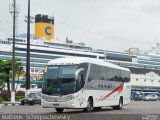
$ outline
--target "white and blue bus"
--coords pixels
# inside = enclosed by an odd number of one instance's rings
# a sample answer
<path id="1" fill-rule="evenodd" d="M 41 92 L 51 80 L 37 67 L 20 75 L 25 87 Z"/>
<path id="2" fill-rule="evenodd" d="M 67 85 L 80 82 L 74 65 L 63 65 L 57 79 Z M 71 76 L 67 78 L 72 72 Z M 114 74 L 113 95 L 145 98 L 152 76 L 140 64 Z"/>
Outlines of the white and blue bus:
<path id="1" fill-rule="evenodd" d="M 122 109 L 122 106 L 130 103 L 131 88 L 130 83 L 130 70 L 126 68 L 123 68 L 113 64 L 104 61 L 99 59 L 89 58 L 82 58 L 78 57 L 76 58 L 60 58 L 50 61 L 46 66 L 44 72 L 44 79 L 42 91 L 42 107 L 47 108 L 55 108 L 57 112 L 63 112 L 64 109 L 82 108 L 84 111 L 89 112 L 93 110 L 100 110 L 101 107 L 108 106 L 113 107 L 113 109 Z"/>

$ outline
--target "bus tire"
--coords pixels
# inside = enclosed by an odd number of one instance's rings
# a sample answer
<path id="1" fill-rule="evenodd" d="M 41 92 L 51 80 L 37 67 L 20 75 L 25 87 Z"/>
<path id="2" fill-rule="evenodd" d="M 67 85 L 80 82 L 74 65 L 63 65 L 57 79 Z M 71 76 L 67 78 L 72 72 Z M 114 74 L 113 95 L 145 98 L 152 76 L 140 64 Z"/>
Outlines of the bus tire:
<path id="1" fill-rule="evenodd" d="M 113 109 L 116 110 L 121 110 L 123 106 L 123 98 L 121 96 L 119 100 L 119 105 L 115 106 L 113 106 Z"/>
<path id="2" fill-rule="evenodd" d="M 92 97 L 89 97 L 88 101 L 87 102 L 87 107 L 82 110 L 85 112 L 91 112 L 93 109 L 93 101 Z"/>
<path id="3" fill-rule="evenodd" d="M 62 108 L 55 108 L 55 109 L 57 113 L 61 113 L 65 110 Z"/>

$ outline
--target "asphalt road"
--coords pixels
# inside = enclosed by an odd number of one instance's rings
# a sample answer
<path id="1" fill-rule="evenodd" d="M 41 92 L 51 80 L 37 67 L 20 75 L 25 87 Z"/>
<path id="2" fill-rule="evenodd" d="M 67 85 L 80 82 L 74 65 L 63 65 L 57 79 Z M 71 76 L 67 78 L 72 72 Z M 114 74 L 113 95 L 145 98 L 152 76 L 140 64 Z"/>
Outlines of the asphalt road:
<path id="1" fill-rule="evenodd" d="M 62 114 L 57 114 L 53 108 L 43 108 L 39 105 L 35 105 L 31 106 L 27 105 L 28 106 L 1 106 L 0 111 L 1 116 L 0 119 L 9 119 L 9 117 L 3 115 L 13 114 L 15 115 L 20 114 L 18 115 L 23 114 L 22 118 L 25 119 L 33 119 L 37 120 L 48 119 L 61 119 L 80 120 L 160 120 L 160 101 L 132 101 L 130 105 L 124 106 L 122 110 L 114 110 L 110 108 L 104 108 L 100 111 L 93 112 L 89 113 L 85 113 L 80 109 L 77 110 L 71 109 L 64 110 L 64 113 Z M 14 119 L 12 115 L 10 119 Z M 34 117 L 35 113 L 38 116 Z M 58 117 L 61 116 L 60 118 Z"/>

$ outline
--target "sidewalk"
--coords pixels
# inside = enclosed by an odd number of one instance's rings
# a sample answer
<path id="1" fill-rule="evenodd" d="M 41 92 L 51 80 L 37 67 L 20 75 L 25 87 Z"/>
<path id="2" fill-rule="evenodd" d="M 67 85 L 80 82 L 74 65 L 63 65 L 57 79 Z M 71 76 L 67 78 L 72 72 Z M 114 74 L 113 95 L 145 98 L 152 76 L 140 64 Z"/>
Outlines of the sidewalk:
<path id="1" fill-rule="evenodd" d="M 1 106 L 16 106 L 21 104 L 21 102 L 16 102 L 4 101 L 5 102 L 1 102 L 0 105 Z"/>

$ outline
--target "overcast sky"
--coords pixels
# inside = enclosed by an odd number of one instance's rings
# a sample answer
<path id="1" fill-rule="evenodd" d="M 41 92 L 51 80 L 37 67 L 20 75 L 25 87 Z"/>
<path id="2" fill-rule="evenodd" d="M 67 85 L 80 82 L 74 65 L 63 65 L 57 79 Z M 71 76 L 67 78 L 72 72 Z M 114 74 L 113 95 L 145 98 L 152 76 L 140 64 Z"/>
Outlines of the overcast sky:
<path id="1" fill-rule="evenodd" d="M 41 14 L 54 15 L 55 19 L 55 35 L 57 40 L 63 41 L 67 37 L 75 42 L 84 42 L 88 45 L 95 48 L 117 51 L 123 51 L 130 47 L 137 47 L 141 49 L 150 49 L 153 43 L 160 42 L 160 0 L 31 0 L 31 15 L 34 16 L 37 14 Z M 12 17 L 9 11 L 9 4 L 12 3 L 12 0 L 0 0 L 0 33 L 5 33 L 8 35 L 12 35 Z M 27 15 L 27 0 L 15 0 L 20 6 L 20 12 L 18 15 L 18 22 L 17 31 L 20 35 L 20 33 L 26 33 L 27 29 L 26 24 L 23 17 Z M 31 25 L 31 33 L 35 34 L 34 33 L 34 24 Z"/>

